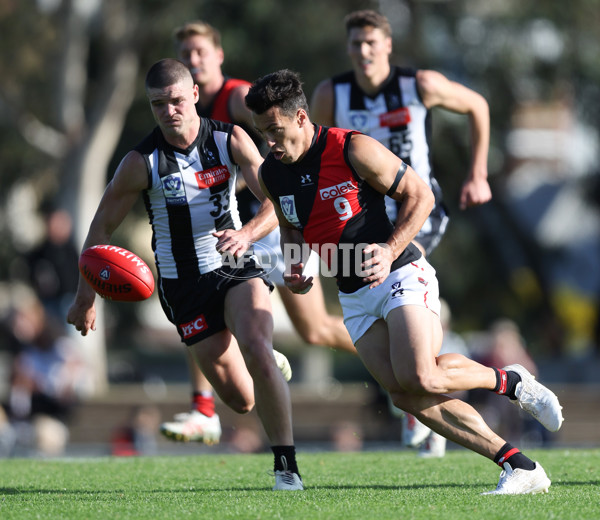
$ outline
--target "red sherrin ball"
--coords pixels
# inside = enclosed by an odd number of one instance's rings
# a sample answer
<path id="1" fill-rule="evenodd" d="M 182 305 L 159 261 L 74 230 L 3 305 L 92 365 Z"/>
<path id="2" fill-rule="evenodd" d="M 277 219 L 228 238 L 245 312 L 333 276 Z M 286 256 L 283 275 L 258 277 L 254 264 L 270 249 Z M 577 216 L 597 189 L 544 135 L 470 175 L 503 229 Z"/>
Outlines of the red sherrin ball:
<path id="1" fill-rule="evenodd" d="M 123 248 L 111 245 L 96 245 L 84 250 L 79 259 L 79 269 L 83 277 L 98 294 L 104 298 L 119 301 L 140 301 L 149 298 L 153 293 L 155 284 L 153 275 L 147 264 L 135 254 Z"/>

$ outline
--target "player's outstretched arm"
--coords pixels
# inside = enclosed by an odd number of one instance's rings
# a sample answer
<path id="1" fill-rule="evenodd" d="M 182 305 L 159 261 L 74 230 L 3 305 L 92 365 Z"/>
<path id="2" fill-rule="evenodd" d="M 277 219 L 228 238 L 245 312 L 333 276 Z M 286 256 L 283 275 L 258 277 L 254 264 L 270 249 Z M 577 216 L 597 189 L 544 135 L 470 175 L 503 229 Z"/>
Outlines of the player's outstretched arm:
<path id="1" fill-rule="evenodd" d="M 140 192 L 147 187 L 148 181 L 146 165 L 142 156 L 137 152 L 131 151 L 123 158 L 113 178 L 105 190 L 89 229 L 83 248 L 84 250 L 94 245 L 110 243 L 111 236 L 132 208 Z M 95 330 L 96 311 L 94 306 L 95 292 L 80 274 L 77 292 L 73 303 L 68 311 L 67 322 L 74 325 L 76 329 L 84 336 L 91 330 Z"/>
<path id="2" fill-rule="evenodd" d="M 277 219 L 274 212 L 272 202 L 266 198 L 260 187 L 258 179 L 258 172 L 263 160 L 256 146 L 248 134 L 240 126 L 234 126 L 231 139 L 231 148 L 233 159 L 239 167 L 245 182 L 254 195 L 261 201 L 261 205 L 253 218 L 238 231 L 231 229 L 217 232 L 213 234 L 218 238 L 217 249 L 220 253 L 229 253 L 235 256 L 241 256 L 248 248 L 254 242 L 265 236 L 277 226 Z"/>
<path id="3" fill-rule="evenodd" d="M 417 74 L 418 87 L 424 103 L 429 108 L 437 106 L 451 111 L 467 115 L 469 119 L 472 153 L 470 169 L 461 189 L 460 198 L 460 208 L 464 210 L 468 207 L 485 203 L 491 200 L 492 194 L 487 178 L 488 176 L 487 165 L 490 135 L 489 105 L 483 96 L 459 83 L 450 80 L 437 71 L 427 70 L 420 70 Z"/>

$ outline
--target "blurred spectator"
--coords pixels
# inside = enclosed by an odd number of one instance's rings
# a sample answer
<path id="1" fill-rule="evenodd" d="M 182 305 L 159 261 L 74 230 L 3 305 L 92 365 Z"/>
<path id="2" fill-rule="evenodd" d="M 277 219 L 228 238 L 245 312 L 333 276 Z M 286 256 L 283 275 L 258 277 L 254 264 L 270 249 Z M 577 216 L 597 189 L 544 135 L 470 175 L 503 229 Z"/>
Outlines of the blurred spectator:
<path id="1" fill-rule="evenodd" d="M 12 455 L 16 441 L 16 433 L 10 422 L 6 413 L 4 407 L 0 406 L 0 458 L 4 458 Z"/>
<path id="2" fill-rule="evenodd" d="M 234 453 L 262 453 L 268 450 L 268 445 L 265 441 L 263 434 L 258 428 L 259 425 L 254 426 L 252 425 L 238 424 L 232 431 L 228 439 L 229 450 Z"/>
<path id="3" fill-rule="evenodd" d="M 349 421 L 343 421 L 333 424 L 331 434 L 334 450 L 344 452 L 357 452 L 363 450 L 363 434 L 362 427 L 357 423 Z"/>
<path id="4" fill-rule="evenodd" d="M 540 427 L 539 423 L 513 405 L 509 400 L 502 400 L 490 399 L 490 392 L 472 391 L 469 397 L 470 402 L 482 403 L 481 414 L 492 429 L 502 436 L 523 444 L 535 447 L 546 443 L 549 437 L 547 431 Z M 527 351 L 525 342 L 516 323 L 508 319 L 501 319 L 493 323 L 479 348 L 474 352 L 473 357 L 483 365 L 502 367 L 513 364 L 519 364 L 523 366 L 534 376 L 538 377 L 538 369 L 534 361 Z"/>
<path id="5" fill-rule="evenodd" d="M 528 353 L 523 339 L 516 323 L 508 319 L 501 319 L 492 324 L 489 331 L 489 340 L 487 343 L 487 348 L 484 352 L 479 354 L 479 362 L 488 366 L 504 366 L 517 363 L 523 366 L 533 375 L 537 377 L 538 371 L 536 364 Z"/>
<path id="6" fill-rule="evenodd" d="M 43 241 L 26 255 L 29 274 L 29 281 L 47 310 L 61 319 L 65 319 L 68 306 L 72 300 L 77 289 L 78 277 L 77 278 L 79 253 L 72 239 L 72 220 L 70 215 L 66 210 L 51 208 L 45 210 L 46 235 Z"/>
<path id="7" fill-rule="evenodd" d="M 157 451 L 157 434 L 160 422 L 160 411 L 154 406 L 140 406 L 133 409 L 129 421 L 123 426 L 115 430 L 111 439 L 111 455 L 118 456 L 156 455 Z"/>
<path id="8" fill-rule="evenodd" d="M 75 405 L 86 392 L 89 379 L 85 366 L 70 338 L 66 336 L 62 322 L 46 312 L 41 302 L 32 294 L 26 291 L 21 293 L 14 305 L 9 318 L 10 331 L 20 348 L 13 361 L 9 394 L 9 413 L 11 421 L 17 433 L 17 443 L 28 449 L 34 449 L 41 455 L 55 456 L 64 452 L 69 436 L 68 423 Z"/>

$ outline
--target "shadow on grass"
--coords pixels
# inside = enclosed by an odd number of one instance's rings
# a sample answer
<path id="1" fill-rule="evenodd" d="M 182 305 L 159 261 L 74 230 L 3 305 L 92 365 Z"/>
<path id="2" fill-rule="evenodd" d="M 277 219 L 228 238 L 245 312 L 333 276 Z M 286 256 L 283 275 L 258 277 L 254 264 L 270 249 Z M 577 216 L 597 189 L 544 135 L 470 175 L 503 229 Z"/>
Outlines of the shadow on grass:
<path id="1" fill-rule="evenodd" d="M 70 494 L 81 495 L 88 494 L 92 495 L 109 494 L 154 493 L 175 493 L 240 492 L 246 491 L 251 492 L 272 491 L 270 487 L 259 486 L 255 487 L 230 487 L 186 489 L 158 489 L 151 491 L 147 491 L 132 489 L 89 490 L 67 489 L 38 489 L 0 488 L 0 495 L 37 494 L 47 494 L 66 495 Z M 379 485 L 375 484 L 359 485 L 309 485 L 304 489 L 308 491 L 329 490 L 387 490 L 391 491 L 406 490 L 464 488 L 479 488 L 486 485 L 483 483 L 471 484 L 453 483 L 445 484 L 422 484 L 400 485 Z M 569 481 L 553 482 L 552 488 L 571 486 L 600 486 L 600 479 L 590 481 Z"/>

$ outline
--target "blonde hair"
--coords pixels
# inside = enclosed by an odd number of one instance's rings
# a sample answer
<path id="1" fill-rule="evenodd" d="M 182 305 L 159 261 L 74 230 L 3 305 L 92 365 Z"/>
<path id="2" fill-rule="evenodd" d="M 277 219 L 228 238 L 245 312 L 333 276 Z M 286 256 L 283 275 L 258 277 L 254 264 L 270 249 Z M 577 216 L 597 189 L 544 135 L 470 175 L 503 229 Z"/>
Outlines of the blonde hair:
<path id="1" fill-rule="evenodd" d="M 221 35 L 219 31 L 209 24 L 201 20 L 197 20 L 195 21 L 189 22 L 177 28 L 173 32 L 173 37 L 175 45 L 178 45 L 188 37 L 197 35 L 210 38 L 216 48 L 221 48 Z"/>

